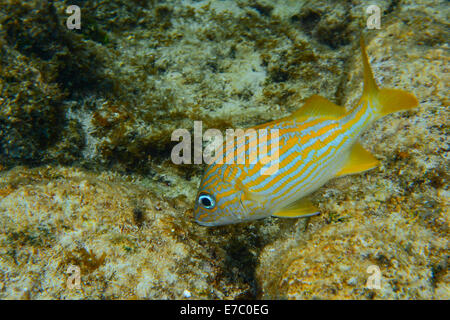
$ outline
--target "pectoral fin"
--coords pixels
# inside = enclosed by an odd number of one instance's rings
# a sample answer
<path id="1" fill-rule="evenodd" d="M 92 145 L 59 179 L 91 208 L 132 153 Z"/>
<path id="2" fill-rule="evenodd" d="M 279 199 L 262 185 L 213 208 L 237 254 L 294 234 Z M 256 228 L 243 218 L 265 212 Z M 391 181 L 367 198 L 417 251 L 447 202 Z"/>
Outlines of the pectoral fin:
<path id="1" fill-rule="evenodd" d="M 291 218 L 306 217 L 316 215 L 320 213 L 319 209 L 314 206 L 309 199 L 303 198 L 284 208 L 272 214 L 273 216 L 278 217 Z"/>
<path id="2" fill-rule="evenodd" d="M 262 202 L 260 201 L 264 200 L 264 195 L 259 193 L 253 192 L 249 190 L 243 185 L 242 181 L 238 179 L 236 182 L 236 184 L 241 191 L 243 191 L 244 196 L 244 200 L 248 200 L 258 202 Z"/>
<path id="3" fill-rule="evenodd" d="M 354 174 L 363 172 L 374 168 L 379 165 L 379 161 L 375 158 L 374 158 L 372 154 L 363 148 L 359 143 L 355 143 L 351 150 L 347 161 L 342 168 L 336 175 L 337 177 L 350 174 Z"/>

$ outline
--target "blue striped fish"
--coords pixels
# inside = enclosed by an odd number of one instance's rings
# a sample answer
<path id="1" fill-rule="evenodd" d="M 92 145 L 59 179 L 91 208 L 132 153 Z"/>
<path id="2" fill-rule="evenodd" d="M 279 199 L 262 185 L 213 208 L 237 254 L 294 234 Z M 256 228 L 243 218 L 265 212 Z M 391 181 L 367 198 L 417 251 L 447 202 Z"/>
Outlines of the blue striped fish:
<path id="1" fill-rule="evenodd" d="M 375 168 L 380 162 L 359 144 L 358 139 L 375 121 L 387 114 L 416 107 L 418 102 L 414 95 L 401 90 L 389 89 L 379 89 L 375 82 L 368 60 L 363 38 L 361 38 L 361 48 L 364 73 L 364 86 L 363 93 L 357 104 L 348 111 L 324 98 L 315 95 L 306 100 L 303 106 L 291 115 L 253 128 L 257 131 L 266 130 L 266 137 L 271 132 L 278 132 L 277 149 L 278 158 L 270 163 L 269 167 L 276 165 L 277 169 L 271 175 L 264 172 L 268 165 L 261 162 L 264 157 L 258 154 L 255 161 L 251 161 L 231 163 L 223 160 L 230 154 L 233 160 L 241 157 L 248 158 L 263 149 L 259 140 L 263 140 L 267 149 L 274 145 L 273 139 L 259 139 L 252 137 L 238 137 L 235 144 L 224 143 L 222 151 L 206 169 L 195 202 L 194 217 L 197 223 L 206 226 L 215 226 L 243 222 L 271 216 L 293 218 L 310 216 L 320 213 L 307 196 L 334 177 L 359 173 Z M 271 152 L 267 151 L 266 156 Z"/>

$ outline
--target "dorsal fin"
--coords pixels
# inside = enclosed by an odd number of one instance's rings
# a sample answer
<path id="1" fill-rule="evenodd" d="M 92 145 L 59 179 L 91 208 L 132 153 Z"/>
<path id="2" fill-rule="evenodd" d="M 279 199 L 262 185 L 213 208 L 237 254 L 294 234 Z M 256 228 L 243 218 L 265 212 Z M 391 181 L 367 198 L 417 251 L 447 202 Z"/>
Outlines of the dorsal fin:
<path id="1" fill-rule="evenodd" d="M 295 118 L 316 117 L 339 118 L 346 114 L 346 110 L 342 107 L 337 105 L 330 101 L 318 95 L 313 95 L 305 101 L 304 105 L 292 114 L 291 116 Z"/>
<path id="2" fill-rule="evenodd" d="M 363 36 L 361 36 L 360 40 L 360 44 L 362 56 L 363 65 L 364 69 L 364 84 L 363 95 L 367 95 L 370 96 L 375 95 L 378 91 L 379 90 L 374 78 L 373 74 L 368 58 L 365 45 L 365 41 Z"/>

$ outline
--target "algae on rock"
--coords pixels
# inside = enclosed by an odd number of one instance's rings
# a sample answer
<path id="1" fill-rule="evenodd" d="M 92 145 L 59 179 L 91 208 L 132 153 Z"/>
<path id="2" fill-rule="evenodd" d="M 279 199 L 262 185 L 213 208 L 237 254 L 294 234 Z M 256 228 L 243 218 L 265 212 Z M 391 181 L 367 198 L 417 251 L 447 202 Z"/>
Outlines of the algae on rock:
<path id="1" fill-rule="evenodd" d="M 448 191 L 449 149 L 448 121 L 450 117 L 448 105 L 448 24 L 437 9 L 430 18 L 422 14 L 427 12 L 426 1 L 419 4 L 408 4 L 397 9 L 398 16 L 385 22 L 383 29 L 369 37 L 368 50 L 375 76 L 381 87 L 398 88 L 413 92 L 421 103 L 417 109 L 384 117 L 362 136 L 362 142 L 381 162 L 381 166 L 366 173 L 333 180 L 312 196 L 322 210 L 322 215 L 311 219 L 304 235 L 289 234 L 265 248 L 260 256 L 257 277 L 262 287 L 262 298 L 312 299 L 450 299 L 449 258 L 449 195 Z M 362 93 L 361 64 L 359 55 L 352 62 L 343 94 L 345 105 L 355 103 Z M 370 274 L 366 269 L 371 265 L 379 266 L 381 273 L 381 289 L 368 289 L 366 284 Z M 428 27 L 419 31 L 412 28 L 420 23 Z M 443 5 L 442 0 L 435 3 Z"/>
<path id="2" fill-rule="evenodd" d="M 33 169 L 17 167 L 1 174 L 0 181 L 0 281 L 2 285 L 0 292 L 1 298 L 58 299 L 72 298 L 111 299 L 137 298 L 168 299 L 182 298 L 185 290 L 190 291 L 193 298 L 223 298 L 221 281 L 217 280 L 216 290 L 211 284 L 220 270 L 217 265 L 221 262 L 211 256 L 212 251 L 200 244 L 202 237 L 192 233 L 192 223 L 181 216 L 188 207 L 183 201 L 168 203 L 131 179 L 111 173 L 94 174 L 77 169 L 44 167 Z M 67 285 L 68 278 L 67 269 L 72 265 L 80 267 L 81 289 L 70 289 Z M 232 297 L 242 291 L 242 287 L 228 285 L 228 296 Z"/>

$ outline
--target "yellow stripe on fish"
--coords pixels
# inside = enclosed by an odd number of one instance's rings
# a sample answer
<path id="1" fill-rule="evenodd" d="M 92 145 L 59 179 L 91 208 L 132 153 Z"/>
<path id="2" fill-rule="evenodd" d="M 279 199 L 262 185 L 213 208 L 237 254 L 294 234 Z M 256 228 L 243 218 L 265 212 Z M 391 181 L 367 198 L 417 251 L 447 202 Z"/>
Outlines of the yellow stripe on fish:
<path id="1" fill-rule="evenodd" d="M 285 217 L 304 217 L 318 214 L 319 210 L 306 197 L 334 177 L 363 172 L 377 166 L 379 162 L 358 143 L 358 138 L 373 122 L 387 114 L 416 107 L 418 102 L 414 95 L 400 90 L 388 89 L 379 89 L 376 84 L 368 60 L 363 40 L 361 37 L 361 48 L 364 71 L 364 88 L 362 96 L 356 105 L 348 111 L 319 96 L 311 96 L 300 109 L 287 117 L 254 127 L 252 133 L 265 133 L 265 139 L 260 139 L 261 135 L 250 134 L 246 136 L 237 136 L 236 143 L 230 144 L 224 143 L 211 164 L 205 171 L 196 200 L 194 214 L 195 219 L 200 225 L 215 226 L 253 220 L 270 216 Z M 275 145 L 278 157 L 269 163 L 261 163 L 263 158 L 273 154 Z M 277 132 L 276 140 L 271 139 L 271 132 Z M 277 168 L 269 174 L 262 169 Z M 256 154 L 265 147 L 265 154 Z"/>

